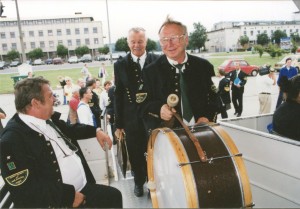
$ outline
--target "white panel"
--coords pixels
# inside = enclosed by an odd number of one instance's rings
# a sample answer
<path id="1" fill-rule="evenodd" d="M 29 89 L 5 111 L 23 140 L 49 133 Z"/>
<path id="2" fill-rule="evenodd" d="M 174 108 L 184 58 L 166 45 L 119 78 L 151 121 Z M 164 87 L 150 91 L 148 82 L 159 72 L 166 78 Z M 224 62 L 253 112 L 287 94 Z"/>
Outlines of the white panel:
<path id="1" fill-rule="evenodd" d="M 105 159 L 105 152 L 101 147 L 96 138 L 89 138 L 91 139 L 78 140 L 78 142 L 80 146 L 86 160 L 88 161 L 101 159 Z"/>

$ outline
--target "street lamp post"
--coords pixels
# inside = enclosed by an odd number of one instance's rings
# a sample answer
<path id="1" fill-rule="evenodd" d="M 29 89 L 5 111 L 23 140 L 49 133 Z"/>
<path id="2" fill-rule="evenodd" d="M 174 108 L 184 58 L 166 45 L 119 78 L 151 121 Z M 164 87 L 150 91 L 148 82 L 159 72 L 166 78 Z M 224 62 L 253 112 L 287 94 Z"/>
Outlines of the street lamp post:
<path id="1" fill-rule="evenodd" d="M 106 1 L 106 7 L 107 17 L 108 29 L 109 43 L 110 54 L 110 58 L 111 64 L 113 63 L 112 56 L 112 46 L 111 41 L 110 28 L 109 17 L 108 4 L 107 0 Z"/>
<path id="2" fill-rule="evenodd" d="M 22 62 L 25 63 L 26 61 L 26 56 L 24 48 L 23 36 L 21 28 L 21 23 L 19 13 L 18 4 L 17 0 L 15 0 L 16 7 L 17 17 L 18 26 L 19 34 L 20 41 L 22 54 Z"/>

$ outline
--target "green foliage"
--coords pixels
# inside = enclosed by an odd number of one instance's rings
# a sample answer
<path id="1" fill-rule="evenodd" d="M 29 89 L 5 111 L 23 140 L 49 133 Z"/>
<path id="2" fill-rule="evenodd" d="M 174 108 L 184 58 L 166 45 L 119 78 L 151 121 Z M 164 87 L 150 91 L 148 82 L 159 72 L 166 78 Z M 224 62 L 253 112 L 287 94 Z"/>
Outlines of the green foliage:
<path id="1" fill-rule="evenodd" d="M 273 58 L 282 56 L 283 53 L 285 53 L 285 51 L 281 49 L 281 48 L 276 45 L 274 45 L 270 43 L 265 49 L 266 52 Z"/>
<path id="2" fill-rule="evenodd" d="M 20 53 L 19 52 L 15 50 L 12 50 L 7 53 L 7 58 L 11 61 L 16 59 L 20 57 Z"/>
<path id="3" fill-rule="evenodd" d="M 37 48 L 31 51 L 27 54 L 30 59 L 38 59 L 43 57 L 44 56 L 43 52 L 41 48 Z"/>
<path id="4" fill-rule="evenodd" d="M 68 48 L 67 48 L 63 45 L 58 45 L 57 48 L 57 55 L 60 57 L 65 57 L 68 53 Z"/>
<path id="5" fill-rule="evenodd" d="M 151 51 L 155 51 L 157 49 L 157 45 L 155 41 L 151 40 L 149 37 L 147 41 L 146 51 L 150 52 Z"/>
<path id="6" fill-rule="evenodd" d="M 258 51 L 260 58 L 261 58 L 264 52 L 264 49 L 262 45 L 255 45 L 254 48 L 257 52 Z"/>
<path id="7" fill-rule="evenodd" d="M 118 39 L 115 44 L 115 50 L 118 51 L 125 51 L 126 53 L 130 51 L 130 50 L 127 43 L 127 38 L 125 37 L 121 37 L 123 38 Z"/>
<path id="8" fill-rule="evenodd" d="M 286 32 L 280 30 L 276 30 L 276 32 L 275 30 L 271 37 L 272 42 L 274 42 L 275 39 L 275 43 L 279 45 L 280 43 L 280 39 L 282 38 L 286 38 L 287 36 Z"/>
<path id="9" fill-rule="evenodd" d="M 85 54 L 89 54 L 90 52 L 89 48 L 86 46 L 79 46 L 81 47 L 77 47 L 75 50 L 76 55 L 77 55 L 81 56 Z"/>
<path id="10" fill-rule="evenodd" d="M 298 47 L 295 40 L 293 38 L 292 40 L 292 44 L 291 53 L 294 53 L 295 54 L 298 48 Z"/>
<path id="11" fill-rule="evenodd" d="M 199 22 L 193 24 L 194 27 L 194 31 L 189 34 L 189 47 L 187 48 L 194 49 L 199 49 L 203 47 L 205 48 L 205 43 L 207 39 L 206 28 Z"/>
<path id="12" fill-rule="evenodd" d="M 245 45 L 249 43 L 249 37 L 245 35 L 244 36 L 240 36 L 239 41 L 240 45 L 244 47 L 245 47 Z"/>
<path id="13" fill-rule="evenodd" d="M 263 34 L 258 34 L 257 37 L 257 43 L 258 45 L 262 45 L 263 46 L 268 44 L 270 40 L 267 34 L 265 33 L 261 33 Z"/>
<path id="14" fill-rule="evenodd" d="M 108 46 L 108 45 L 103 46 L 105 47 L 98 48 L 98 52 L 101 54 L 108 54 L 110 50 Z"/>
<path id="15" fill-rule="evenodd" d="M 292 33 L 290 36 L 292 40 L 292 43 L 294 40 L 295 43 L 299 43 L 300 42 L 300 38 L 298 33 Z"/>

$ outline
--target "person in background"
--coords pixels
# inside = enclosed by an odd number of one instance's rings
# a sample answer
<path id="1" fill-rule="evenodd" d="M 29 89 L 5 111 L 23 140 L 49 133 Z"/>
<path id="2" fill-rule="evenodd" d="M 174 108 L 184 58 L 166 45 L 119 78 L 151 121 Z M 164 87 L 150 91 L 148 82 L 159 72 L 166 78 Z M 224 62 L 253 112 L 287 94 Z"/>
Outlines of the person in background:
<path id="1" fill-rule="evenodd" d="M 95 116 L 97 127 L 101 127 L 101 121 L 100 119 L 102 111 L 99 104 L 100 104 L 99 102 L 100 100 L 97 94 L 93 91 L 96 87 L 96 81 L 95 79 L 91 79 L 86 82 L 86 87 L 90 89 L 92 94 L 92 98 L 90 99 L 88 103 L 93 114 Z"/>
<path id="2" fill-rule="evenodd" d="M 275 72 L 274 68 L 270 68 L 269 71 L 269 73 L 265 75 L 258 75 L 256 79 L 257 86 L 258 90 L 258 97 L 260 106 L 259 110 L 259 114 L 266 114 L 271 112 L 272 98 L 271 94 L 272 86 L 276 84 Z"/>
<path id="3" fill-rule="evenodd" d="M 295 140 L 300 141 L 300 75 L 297 75 L 289 79 L 287 77 L 283 77 L 280 84 L 280 88 L 283 93 L 283 97 L 286 97 L 286 102 L 282 103 L 275 111 L 273 117 L 273 130 L 278 134 Z"/>
<path id="4" fill-rule="evenodd" d="M 66 104 L 69 104 L 70 100 L 72 96 L 73 88 L 74 90 L 75 86 L 72 82 L 72 79 L 70 77 L 66 76 L 64 79 L 66 83 L 66 85 L 64 85 L 64 94 L 66 97 Z"/>
<path id="5" fill-rule="evenodd" d="M 102 84 L 103 86 L 105 81 L 106 81 L 107 73 L 105 66 L 105 63 L 103 61 L 99 69 L 98 74 L 98 78 L 101 78 Z"/>
<path id="6" fill-rule="evenodd" d="M 78 105 L 80 101 L 80 99 L 79 92 L 80 88 L 76 86 L 77 87 L 74 87 L 72 94 L 72 96 L 69 103 L 69 107 L 68 122 L 70 124 L 74 124 L 78 123 L 78 118 L 77 111 Z"/>
<path id="7" fill-rule="evenodd" d="M 220 111 L 222 119 L 227 118 L 228 118 L 227 110 L 231 108 L 230 105 L 231 101 L 230 94 L 230 78 L 227 76 L 226 76 L 224 71 L 220 70 L 219 69 L 220 79 L 218 89 L 218 93 L 221 99 L 222 104 L 221 107 Z"/>
<path id="8" fill-rule="evenodd" d="M 61 88 L 62 86 L 63 92 L 63 105 L 66 105 L 67 103 L 65 92 L 64 87 L 66 84 L 65 78 L 62 76 L 58 76 L 58 78 Z"/>
<path id="9" fill-rule="evenodd" d="M 240 65 L 240 64 L 237 60 L 235 63 L 236 70 L 230 72 L 230 79 L 232 95 L 232 102 L 234 106 L 235 110 L 234 116 L 235 115 L 238 117 L 240 117 L 242 113 L 243 109 L 243 101 L 244 87 L 247 81 L 247 74 L 241 70 Z"/>
<path id="10" fill-rule="evenodd" d="M 96 121 L 95 117 L 90 108 L 89 103 L 89 102 L 92 98 L 93 94 L 91 89 L 87 87 L 84 87 L 79 90 L 80 101 L 77 108 L 78 122 L 82 124 L 90 125 L 96 127 L 97 127 Z"/>
<path id="11" fill-rule="evenodd" d="M 100 97 L 100 103 L 99 105 L 102 111 L 105 111 L 106 107 L 108 104 L 108 90 L 109 90 L 111 86 L 111 82 L 109 81 L 105 81 L 104 84 L 104 91 L 101 92 Z"/>
<path id="12" fill-rule="evenodd" d="M 0 108 L 0 134 L 3 128 L 3 126 L 1 120 L 1 119 L 5 119 L 6 117 L 6 113 L 2 110 L 4 109 Z"/>
<path id="13" fill-rule="evenodd" d="M 105 91 L 104 90 L 104 88 L 103 88 L 99 79 L 96 79 L 96 85 L 95 89 L 92 90 L 98 95 L 99 99 L 100 99 L 101 92 Z"/>
<path id="14" fill-rule="evenodd" d="M 27 78 L 32 78 L 33 76 L 33 75 L 32 71 L 29 71 L 28 74 Z"/>
<path id="15" fill-rule="evenodd" d="M 79 88 L 85 87 L 86 86 L 86 82 L 83 78 L 79 78 L 77 81 L 77 86 L 78 84 Z"/>
<path id="16" fill-rule="evenodd" d="M 15 104 L 17 112 L 9 121 L 0 136 L 0 142 L 1 152 L 0 163 L 1 175 L 11 195 L 15 208 L 75 208 L 79 207 L 94 208 L 122 208 L 122 196 L 120 191 L 112 187 L 97 184 L 77 142 L 79 140 L 95 137 L 103 149 L 106 142 L 110 150 L 112 145 L 111 140 L 103 131 L 92 126 L 77 124 L 69 126 L 66 122 L 60 119 L 60 114 L 53 109 L 54 97 L 49 81 L 41 77 L 27 78 L 20 81 L 14 86 Z"/>
<path id="17" fill-rule="evenodd" d="M 147 150 L 147 142 L 148 138 L 142 121 L 138 114 L 138 106 L 141 101 L 136 95 L 140 92 L 143 86 L 142 73 L 143 68 L 158 58 L 158 56 L 154 54 L 146 52 L 147 38 L 145 29 L 138 27 L 129 29 L 127 40 L 128 47 L 130 48 L 130 52 L 126 56 L 114 63 L 115 89 L 115 122 L 116 130 L 115 134 L 117 138 L 121 139 L 125 132 L 126 135 L 125 141 L 126 140 L 129 158 L 131 164 L 131 168 L 134 174 L 134 192 L 135 196 L 139 197 L 143 196 L 144 192 L 143 186 L 146 180 L 147 173 L 146 160 L 144 154 Z"/>
<path id="18" fill-rule="evenodd" d="M 282 93 L 280 83 L 283 76 L 286 76 L 288 79 L 298 74 L 298 72 L 296 68 L 292 66 L 291 67 L 292 61 L 291 57 L 286 59 L 286 64 L 280 70 L 279 75 L 277 80 L 277 84 L 279 87 L 279 93 L 277 101 L 276 108 L 277 109 L 282 102 L 283 100 L 283 91 Z"/>
<path id="19" fill-rule="evenodd" d="M 162 50 L 164 54 L 159 57 L 159 59 L 152 63 L 143 70 L 144 90 L 146 98 L 141 104 L 139 111 L 144 120 L 147 129 L 149 133 L 156 128 L 163 126 L 174 118 L 172 113 L 176 112 L 183 118 L 183 122 L 187 125 L 193 125 L 213 121 L 217 114 L 210 104 L 208 96 L 214 86 L 211 77 L 215 75 L 213 65 L 208 61 L 199 57 L 191 55 L 186 52 L 186 48 L 189 42 L 187 27 L 182 23 L 173 19 L 168 16 L 164 23 L 161 26 L 159 30 L 159 39 Z M 167 99 L 170 94 L 176 94 L 179 99 L 178 103 L 175 107 L 170 108 L 167 103 Z M 179 121 L 175 120 L 170 126 L 170 128 L 178 127 L 182 127 Z"/>
<path id="20" fill-rule="evenodd" d="M 91 78 L 91 75 L 88 69 L 87 64 L 84 64 L 84 65 L 81 70 L 81 73 L 83 77 L 84 81 L 87 81 L 90 76 Z"/>

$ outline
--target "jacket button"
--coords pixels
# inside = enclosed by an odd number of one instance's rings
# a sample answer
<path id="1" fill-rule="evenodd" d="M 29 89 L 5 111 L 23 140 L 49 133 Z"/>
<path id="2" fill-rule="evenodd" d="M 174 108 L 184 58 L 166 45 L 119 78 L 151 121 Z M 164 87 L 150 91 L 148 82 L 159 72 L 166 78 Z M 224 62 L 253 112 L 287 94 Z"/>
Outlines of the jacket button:
<path id="1" fill-rule="evenodd" d="M 175 92 L 178 92 L 178 89 L 175 89 Z"/>
<path id="2" fill-rule="evenodd" d="M 56 172 L 59 172 L 59 169 L 56 169 Z"/>
<path id="3" fill-rule="evenodd" d="M 53 164 L 57 163 L 57 161 L 53 161 Z"/>
<path id="4" fill-rule="evenodd" d="M 51 151 L 50 153 L 52 156 L 53 152 L 53 151 Z"/>
<path id="5" fill-rule="evenodd" d="M 62 180 L 60 179 L 56 180 L 59 182 Z"/>
<path id="6" fill-rule="evenodd" d="M 47 146 L 50 146 L 50 143 L 47 143 Z"/>

